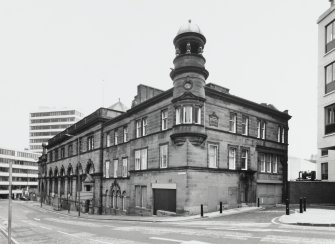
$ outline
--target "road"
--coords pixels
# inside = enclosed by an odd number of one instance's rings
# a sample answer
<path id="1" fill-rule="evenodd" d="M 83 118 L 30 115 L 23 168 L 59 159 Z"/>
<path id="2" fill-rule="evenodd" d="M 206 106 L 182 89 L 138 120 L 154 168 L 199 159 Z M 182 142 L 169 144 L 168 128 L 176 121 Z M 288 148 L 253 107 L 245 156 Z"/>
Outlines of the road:
<path id="1" fill-rule="evenodd" d="M 316 244 L 335 243 L 335 228 L 331 227 L 314 227 L 285 225 L 277 222 L 277 218 L 283 214 L 285 210 L 282 208 L 272 208 L 264 210 L 209 219 L 195 220 L 185 222 L 163 223 L 150 223 L 130 221 L 93 220 L 64 216 L 51 212 L 45 210 L 33 205 L 29 202 L 13 201 L 13 222 L 12 226 L 13 230 L 12 235 L 18 243 L 60 243 L 64 244 L 71 243 L 89 243 L 104 244 L 108 243 L 123 244 L 159 243 L 166 244 L 203 244 L 226 243 L 228 244 L 243 243 L 247 244 L 254 243 Z M 7 224 L 7 201 L 2 200 L 0 203 L 0 224 L 3 226 Z M 0 232 L 0 243 L 7 243 L 6 239 Z"/>

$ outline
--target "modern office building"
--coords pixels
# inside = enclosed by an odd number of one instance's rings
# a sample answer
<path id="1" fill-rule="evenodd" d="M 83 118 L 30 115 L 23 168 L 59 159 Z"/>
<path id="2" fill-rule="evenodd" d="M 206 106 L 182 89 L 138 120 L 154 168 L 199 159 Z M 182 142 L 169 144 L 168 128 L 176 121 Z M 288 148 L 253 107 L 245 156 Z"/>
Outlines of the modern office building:
<path id="1" fill-rule="evenodd" d="M 0 198 L 8 198 L 9 190 L 9 172 L 10 162 L 12 162 L 12 193 L 13 198 L 17 198 L 31 191 L 37 190 L 38 182 L 37 180 L 38 176 L 38 167 L 37 162 L 39 154 L 29 152 L 25 151 L 18 151 L 5 148 L 0 148 Z"/>
<path id="2" fill-rule="evenodd" d="M 229 89 L 213 83 L 206 83 L 209 73 L 204 66 L 206 61 L 203 55 L 206 39 L 198 26 L 190 22 L 180 28 L 173 42 L 175 49 L 174 68 L 170 73 L 172 89 L 164 91 L 139 84 L 131 109 L 117 113 L 109 109 L 101 108 L 48 141 L 47 155 L 41 163 L 41 172 L 40 183 L 43 194 L 56 199 L 61 198 L 61 207 L 70 202 L 72 208 L 78 207 L 79 198 L 82 211 L 109 214 L 133 214 L 148 215 L 171 212 L 183 215 L 200 213 L 200 205 L 203 204 L 205 211 L 216 211 L 221 201 L 228 208 L 255 204 L 259 198 L 261 204 L 271 205 L 283 202 L 287 195 L 287 174 L 288 122 L 291 117 L 287 110 L 280 111 L 270 104 L 253 102 L 231 94 Z"/>
<path id="3" fill-rule="evenodd" d="M 60 110 L 56 109 L 44 108 L 39 111 L 30 113 L 29 130 L 29 148 L 31 152 L 42 153 L 42 143 L 47 141 L 51 138 L 57 134 L 80 120 L 83 116 L 83 114 L 73 109 L 66 109 Z"/>
<path id="4" fill-rule="evenodd" d="M 335 181 L 335 5 L 334 1 L 329 1 L 331 2 L 330 6 L 319 18 L 317 22 L 319 27 L 318 30 L 318 134 L 317 143 L 318 147 L 317 170 L 317 179 L 328 181 Z"/>

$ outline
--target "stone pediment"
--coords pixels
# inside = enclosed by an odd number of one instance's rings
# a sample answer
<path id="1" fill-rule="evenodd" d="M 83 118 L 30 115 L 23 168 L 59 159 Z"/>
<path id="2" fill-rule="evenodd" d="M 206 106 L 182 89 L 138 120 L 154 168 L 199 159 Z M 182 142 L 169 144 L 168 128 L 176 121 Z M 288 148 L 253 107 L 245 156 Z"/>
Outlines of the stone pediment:
<path id="1" fill-rule="evenodd" d="M 205 101 L 205 99 L 201 97 L 195 95 L 191 92 L 185 92 L 180 96 L 178 97 L 173 99 L 172 101 L 173 103 L 177 101 L 186 100 L 192 100 Z"/>

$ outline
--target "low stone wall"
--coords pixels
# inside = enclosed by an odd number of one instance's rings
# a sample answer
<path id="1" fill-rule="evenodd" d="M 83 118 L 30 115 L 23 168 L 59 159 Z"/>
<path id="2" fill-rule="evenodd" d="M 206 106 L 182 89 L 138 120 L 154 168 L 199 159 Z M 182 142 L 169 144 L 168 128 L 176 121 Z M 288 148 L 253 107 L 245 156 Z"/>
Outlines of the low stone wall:
<path id="1" fill-rule="evenodd" d="M 306 197 L 308 204 L 335 204 L 335 182 L 312 181 L 289 181 L 289 193 L 290 203 L 297 204 L 299 203 L 299 197 Z"/>

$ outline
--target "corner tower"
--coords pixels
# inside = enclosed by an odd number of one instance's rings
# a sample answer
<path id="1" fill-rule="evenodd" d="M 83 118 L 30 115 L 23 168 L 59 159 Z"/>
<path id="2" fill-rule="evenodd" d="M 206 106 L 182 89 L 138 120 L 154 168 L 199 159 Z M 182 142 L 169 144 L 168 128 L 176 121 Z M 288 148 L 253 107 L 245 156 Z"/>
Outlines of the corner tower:
<path id="1" fill-rule="evenodd" d="M 172 102 L 175 108 L 175 121 L 173 131 L 171 137 L 177 145 L 183 144 L 188 139 L 192 144 L 197 145 L 201 144 L 206 139 L 206 135 L 204 129 L 204 114 L 205 90 L 204 88 L 206 80 L 209 74 L 205 67 L 206 60 L 203 56 L 203 52 L 206 40 L 198 25 L 194 24 L 189 20 L 187 24 L 181 26 L 173 42 L 174 43 L 176 56 L 173 61 L 174 65 L 174 69 L 171 71 L 170 76 L 173 81 L 173 98 Z"/>

